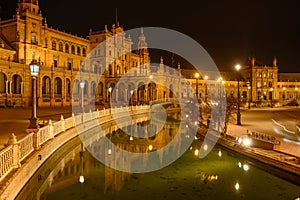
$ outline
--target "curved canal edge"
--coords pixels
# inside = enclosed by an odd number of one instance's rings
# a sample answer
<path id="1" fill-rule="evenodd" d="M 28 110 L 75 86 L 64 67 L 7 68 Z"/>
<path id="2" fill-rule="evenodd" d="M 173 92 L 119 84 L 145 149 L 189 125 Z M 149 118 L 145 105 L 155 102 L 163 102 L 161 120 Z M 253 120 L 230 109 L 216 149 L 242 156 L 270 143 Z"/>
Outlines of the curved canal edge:
<path id="1" fill-rule="evenodd" d="M 202 139 L 206 138 L 209 142 L 214 142 L 216 141 L 218 145 L 222 147 L 236 155 L 239 155 L 257 163 L 261 168 L 270 172 L 282 178 L 292 182 L 300 186 L 300 165 L 288 161 L 280 160 L 271 155 L 259 150 L 239 144 L 233 137 L 229 135 L 223 136 L 217 136 L 213 130 L 208 132 L 202 129 L 204 127 L 200 127 L 197 132 L 198 137 L 202 138 Z M 206 126 L 204 129 L 207 129 Z"/>
<path id="2" fill-rule="evenodd" d="M 65 121 L 73 121 L 72 126 L 68 127 L 68 130 L 59 120 L 59 127 L 53 126 L 48 126 L 41 128 L 51 132 L 50 136 L 42 143 L 36 146 L 36 141 L 32 140 L 30 146 L 35 147 L 21 162 L 20 157 L 21 152 L 19 142 L 14 145 L 17 149 L 17 153 L 16 153 L 19 164 L 11 169 L 9 173 L 1 180 L 0 200 L 7 200 L 14 199 L 33 175 L 50 156 L 64 144 L 82 133 L 87 131 L 95 127 L 112 121 L 116 119 L 121 119 L 128 116 L 130 113 L 132 116 L 147 113 L 149 113 L 150 106 L 136 106 L 132 107 L 115 108 L 98 111 L 87 113 L 80 114 L 64 120 Z M 37 133 L 43 134 L 39 130 Z M 41 135 L 38 135 L 37 139 L 40 138 Z M 32 138 L 34 135 L 32 132 L 31 134 Z M 10 159 L 16 159 L 15 157 Z M 64 131 L 60 131 L 64 129 L 65 127 Z M 52 134 L 57 132 L 57 134 Z"/>

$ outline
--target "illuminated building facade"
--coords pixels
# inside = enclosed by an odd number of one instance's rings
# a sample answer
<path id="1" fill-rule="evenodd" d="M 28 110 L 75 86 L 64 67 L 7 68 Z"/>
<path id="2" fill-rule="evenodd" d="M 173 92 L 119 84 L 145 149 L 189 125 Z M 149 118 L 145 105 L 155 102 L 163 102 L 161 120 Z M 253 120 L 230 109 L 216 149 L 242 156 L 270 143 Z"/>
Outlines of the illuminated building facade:
<path id="1" fill-rule="evenodd" d="M 82 102 L 86 105 L 94 104 L 107 106 L 111 99 L 118 107 L 127 104 L 146 104 L 152 100 L 171 97 L 193 96 L 195 92 L 196 82 L 192 71 L 181 69 L 179 65 L 176 71 L 189 74 L 184 80 L 175 75 L 163 65 L 163 59 L 161 59 L 159 68 L 154 69 L 150 64 L 150 59 L 146 39 L 142 29 L 138 39 L 137 50 L 131 50 L 133 43 L 130 37 L 126 35 L 123 29 L 118 22 L 109 29 L 106 25 L 103 31 L 90 31 L 88 36 L 84 38 L 49 27 L 46 20 L 42 15 L 37 0 L 19 0 L 15 15 L 12 19 L 0 21 L 0 106 L 31 106 L 32 87 L 29 66 L 32 59 L 36 59 L 40 66 L 37 90 L 37 101 L 39 107 L 45 107 L 78 105 Z M 278 67 L 276 58 L 271 66 L 262 65 L 253 58 L 241 69 L 241 96 L 243 101 L 255 103 L 273 103 L 299 98 L 300 78 L 298 74 L 278 74 Z M 226 77 L 228 73 L 221 72 L 224 82 L 227 95 L 237 97 L 237 78 L 232 76 Z M 215 80 L 210 76 L 208 81 L 200 77 L 198 91 L 199 98 L 204 100 L 207 92 L 206 87 L 214 91 Z M 118 83 L 121 77 L 126 74 L 134 68 L 139 68 L 127 83 Z M 162 86 L 155 83 L 153 76 L 164 80 L 166 84 Z M 97 48 L 102 41 L 106 41 L 105 48 Z M 90 63 L 84 62 L 88 56 Z M 191 84 L 191 88 L 185 86 Z"/>

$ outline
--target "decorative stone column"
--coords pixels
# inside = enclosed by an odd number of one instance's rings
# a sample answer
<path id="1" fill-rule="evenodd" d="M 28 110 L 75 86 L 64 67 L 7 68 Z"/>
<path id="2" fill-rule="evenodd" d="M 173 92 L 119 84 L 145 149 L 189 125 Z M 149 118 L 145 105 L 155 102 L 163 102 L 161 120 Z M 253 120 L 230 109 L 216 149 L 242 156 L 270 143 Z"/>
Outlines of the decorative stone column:
<path id="1" fill-rule="evenodd" d="M 14 146 L 12 147 L 13 151 L 13 167 L 16 168 L 20 167 L 21 166 L 20 159 L 20 150 L 19 145 L 17 141 L 17 138 L 13 132 L 9 138 L 8 143 L 8 144 Z"/>

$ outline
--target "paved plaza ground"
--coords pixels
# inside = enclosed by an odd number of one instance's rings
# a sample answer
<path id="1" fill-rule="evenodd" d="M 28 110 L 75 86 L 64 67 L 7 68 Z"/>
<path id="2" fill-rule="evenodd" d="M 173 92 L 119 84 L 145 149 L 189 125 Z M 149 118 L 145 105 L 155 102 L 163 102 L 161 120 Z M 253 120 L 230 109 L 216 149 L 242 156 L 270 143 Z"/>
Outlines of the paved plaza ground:
<path id="1" fill-rule="evenodd" d="M 298 128 L 300 125 L 300 108 L 290 107 L 283 107 L 279 108 L 260 108 L 242 109 L 242 126 L 236 126 L 236 113 L 233 113 L 230 119 L 231 124 L 228 128 L 228 132 L 234 136 L 241 136 L 246 134 L 246 130 L 256 131 L 257 132 L 275 136 L 281 138 L 285 138 L 291 141 L 293 145 L 300 145 L 300 132 Z M 26 135 L 26 130 L 29 125 L 29 120 L 31 117 L 31 107 L 27 107 L 25 108 L 0 108 L 0 150 L 7 142 L 9 137 L 13 132 L 19 140 Z M 46 124 L 50 119 L 56 121 L 60 119 L 61 115 L 65 118 L 71 117 L 72 112 L 76 112 L 76 108 L 68 107 L 64 107 L 62 108 L 37 108 L 37 114 L 42 124 L 43 120 Z M 279 130 L 280 126 L 279 125 L 286 127 L 286 132 L 283 128 Z"/>

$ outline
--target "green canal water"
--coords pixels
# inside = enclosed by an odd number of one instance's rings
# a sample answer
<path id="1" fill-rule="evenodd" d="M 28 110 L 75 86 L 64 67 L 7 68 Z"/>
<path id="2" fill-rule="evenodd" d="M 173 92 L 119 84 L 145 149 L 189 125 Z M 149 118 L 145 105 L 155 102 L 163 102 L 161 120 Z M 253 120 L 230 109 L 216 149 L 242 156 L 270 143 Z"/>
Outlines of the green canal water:
<path id="1" fill-rule="evenodd" d="M 255 163 L 250 162 L 218 147 L 214 147 L 212 151 L 204 158 L 200 159 L 195 155 L 196 149 L 200 149 L 201 141 L 195 139 L 190 148 L 178 159 L 166 167 L 156 171 L 145 173 L 127 173 L 115 170 L 106 166 L 93 157 L 88 151 L 84 149 L 80 139 L 75 138 L 50 157 L 24 188 L 16 199 L 71 200 L 117 199 L 136 200 L 173 199 L 270 199 L 274 200 L 288 199 L 293 200 L 300 197 L 300 185 L 285 180 L 267 171 L 257 167 Z M 83 184 L 79 180 L 80 176 L 84 178 Z"/>

